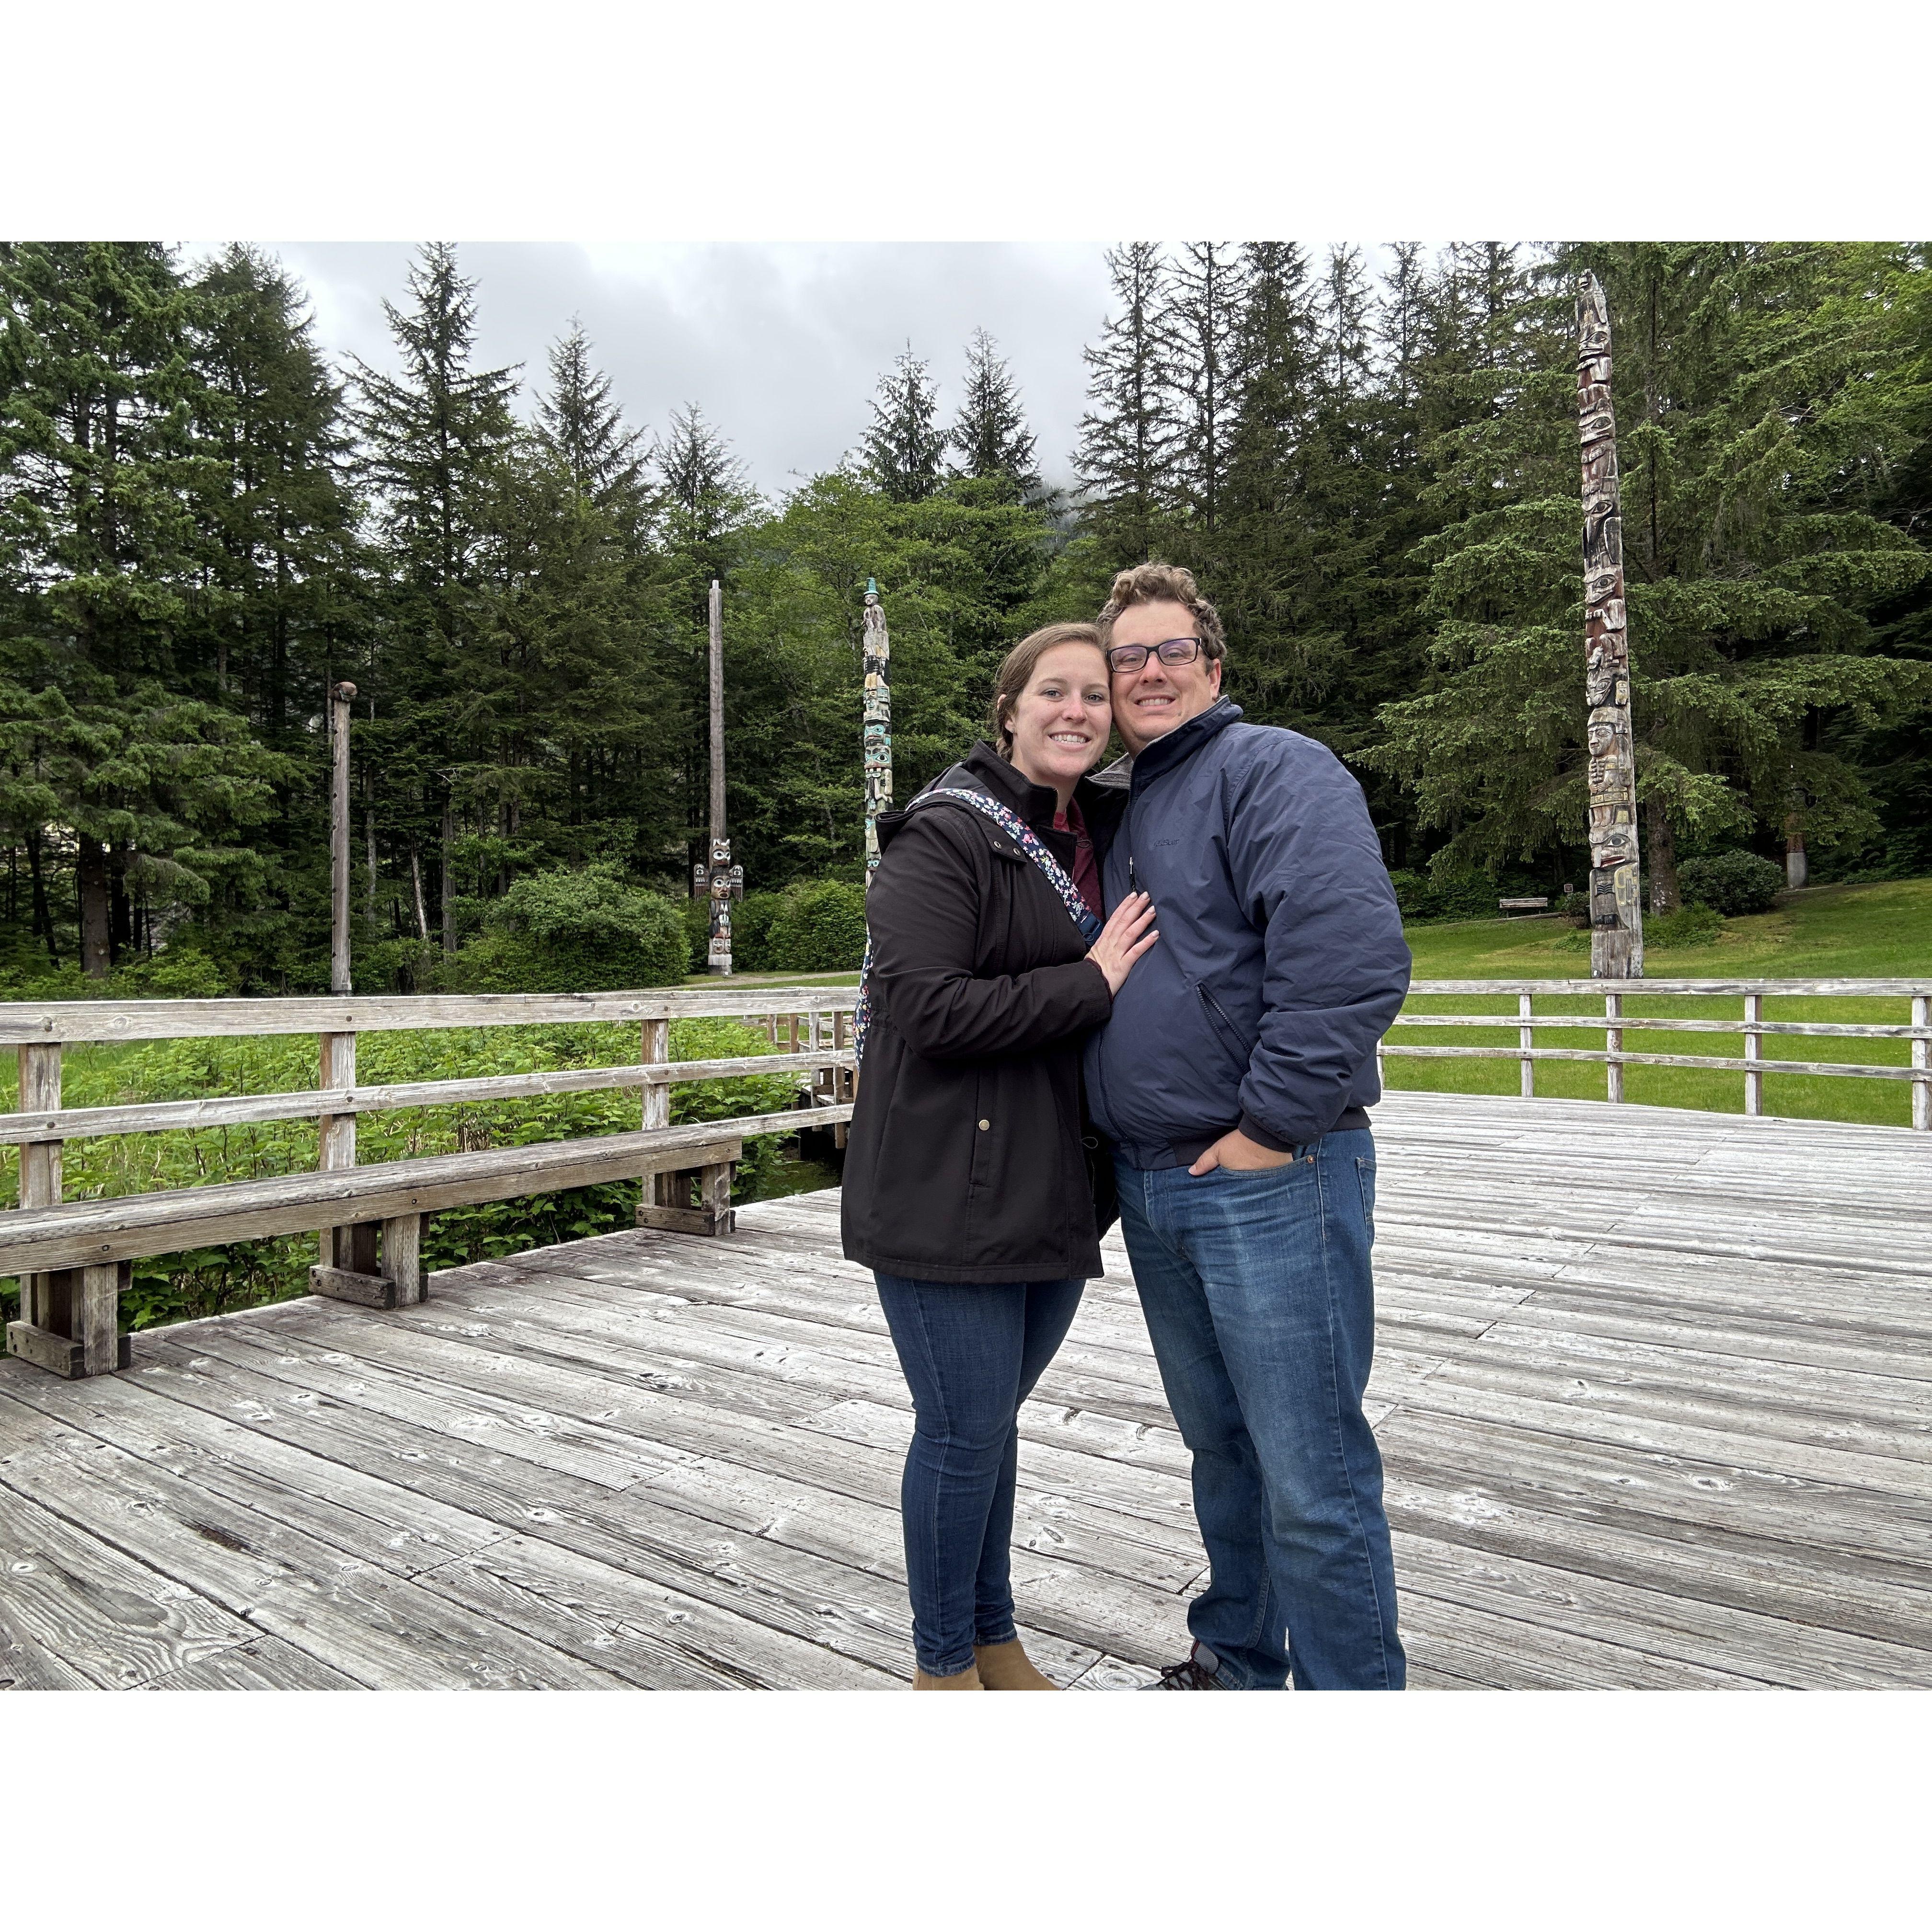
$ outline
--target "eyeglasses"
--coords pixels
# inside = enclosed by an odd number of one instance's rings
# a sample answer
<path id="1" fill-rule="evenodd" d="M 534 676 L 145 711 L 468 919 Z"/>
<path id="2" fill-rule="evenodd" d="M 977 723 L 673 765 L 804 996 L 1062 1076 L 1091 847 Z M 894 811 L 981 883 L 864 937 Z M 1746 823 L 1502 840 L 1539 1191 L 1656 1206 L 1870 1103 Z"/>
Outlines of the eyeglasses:
<path id="1" fill-rule="evenodd" d="M 1129 673 L 1139 670 L 1144 667 L 1151 650 L 1164 665 L 1176 666 L 1195 661 L 1201 652 L 1202 642 L 1198 638 L 1184 638 L 1167 640 L 1152 646 L 1140 644 L 1115 646 L 1106 651 L 1106 660 L 1111 673 Z"/>

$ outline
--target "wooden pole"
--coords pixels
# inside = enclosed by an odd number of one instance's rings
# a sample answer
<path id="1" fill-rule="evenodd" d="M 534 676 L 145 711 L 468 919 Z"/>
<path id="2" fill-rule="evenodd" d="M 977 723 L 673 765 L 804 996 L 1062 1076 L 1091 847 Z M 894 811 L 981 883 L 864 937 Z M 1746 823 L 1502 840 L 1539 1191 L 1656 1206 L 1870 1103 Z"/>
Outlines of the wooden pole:
<path id="1" fill-rule="evenodd" d="M 377 847 L 374 808 L 374 780 L 373 764 L 364 761 L 364 824 L 366 851 L 364 916 L 365 938 L 372 944 L 376 940 Z M 372 724 L 375 716 L 374 698 L 368 700 L 368 716 Z"/>
<path id="2" fill-rule="evenodd" d="M 724 675 L 721 584 L 715 578 L 710 586 L 709 609 L 710 866 L 708 877 L 710 910 L 706 970 L 713 976 L 729 976 L 733 970 L 730 916 L 734 881 L 725 812 L 723 692 Z"/>
<path id="3" fill-rule="evenodd" d="M 1577 297 L 1579 416 L 1581 442 L 1586 639 L 1592 970 L 1594 978 L 1628 979 L 1642 976 L 1642 946 L 1628 628 L 1621 539 L 1620 496 L 1611 389 L 1611 339 L 1606 298 L 1594 275 L 1584 274 Z"/>
<path id="4" fill-rule="evenodd" d="M 332 760 L 330 825 L 332 869 L 332 946 L 330 988 L 332 994 L 351 992 L 350 908 L 350 714 L 357 688 L 350 682 L 335 684 L 331 692 L 330 721 Z"/>
<path id="5" fill-rule="evenodd" d="M 441 862 L 440 911 L 442 953 L 446 958 L 453 958 L 458 951 L 454 908 L 456 895 L 454 863 L 455 828 L 453 797 L 446 796 L 443 804 L 441 826 Z"/>
<path id="6" fill-rule="evenodd" d="M 868 884 L 880 861 L 876 820 L 893 802 L 889 632 L 875 580 L 868 578 L 866 596 L 862 644 L 863 682 L 863 767 L 865 790 L 865 851 Z"/>

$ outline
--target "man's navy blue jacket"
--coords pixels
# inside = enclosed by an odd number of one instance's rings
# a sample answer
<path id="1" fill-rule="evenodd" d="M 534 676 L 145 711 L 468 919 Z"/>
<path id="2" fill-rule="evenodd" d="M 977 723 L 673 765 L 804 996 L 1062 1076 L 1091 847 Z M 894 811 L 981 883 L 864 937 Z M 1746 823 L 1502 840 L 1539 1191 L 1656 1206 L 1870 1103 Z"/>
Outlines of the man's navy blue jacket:
<path id="1" fill-rule="evenodd" d="M 1294 731 L 1242 723 L 1240 707 L 1224 698 L 1151 744 L 1132 761 L 1128 807 L 1106 862 L 1104 896 L 1110 909 L 1136 888 L 1151 893 L 1160 940 L 1133 968 L 1105 1025 L 1088 1042 L 1084 1064 L 1091 1116 L 1133 1167 L 1190 1165 L 1205 1147 L 1235 1126 L 1264 1146 L 1286 1151 L 1340 1126 L 1367 1124 L 1358 1112 L 1381 1097 L 1374 1048 L 1401 1008 L 1412 967 L 1394 894 L 1360 785 L 1327 748 Z"/>

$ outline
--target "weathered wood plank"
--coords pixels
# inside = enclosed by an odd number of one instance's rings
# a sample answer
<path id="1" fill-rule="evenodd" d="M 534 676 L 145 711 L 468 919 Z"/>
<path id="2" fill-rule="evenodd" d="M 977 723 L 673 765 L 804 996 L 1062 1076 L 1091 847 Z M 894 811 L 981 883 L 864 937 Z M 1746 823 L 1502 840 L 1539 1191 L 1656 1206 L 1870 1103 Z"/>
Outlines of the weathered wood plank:
<path id="1" fill-rule="evenodd" d="M 1750 1675 L 1786 1688 L 1924 1688 L 1932 1670 L 1932 1658 L 1924 1651 L 1838 1631 L 1805 1628 L 1778 1618 L 1681 1597 L 1515 1556 L 1494 1556 L 1436 1538 L 1396 1531 L 1394 1538 L 1402 1604 L 1430 1598 L 1602 1642 L 1623 1644 L 1699 1668 Z"/>
<path id="2" fill-rule="evenodd" d="M 353 1690 L 365 1688 L 354 1679 L 278 1639 L 260 1636 L 244 1645 L 215 1653 L 137 1688 L 146 1691 L 269 1690 Z"/>
<path id="3" fill-rule="evenodd" d="M 20 1378 L 0 1400 L 0 1475 L 26 1494 L 38 1495 L 43 1478 L 34 1472 L 41 1456 L 81 1458 L 108 1445 L 194 1487 L 275 1520 L 405 1578 L 496 1541 L 504 1532 L 496 1524 L 422 1496 L 409 1485 L 412 1467 L 398 1454 L 376 1474 L 367 1474 L 287 1444 L 256 1427 L 171 1400 L 175 1378 L 146 1358 L 136 1374 L 68 1387 L 40 1377 Z M 231 1383 L 226 1390 L 231 1409 L 238 1392 Z"/>
<path id="4" fill-rule="evenodd" d="M 256 1511 L 242 1508 L 109 1446 L 83 1458 L 70 1458 L 58 1484 L 46 1490 L 47 1507 L 79 1530 L 122 1552 L 176 1584 L 371 1688 L 608 1688 L 610 1677 L 539 1642 L 528 1642 L 464 1613 L 422 1583 L 397 1576 Z M 0 1471 L 0 1486 L 11 1487 L 11 1470 Z"/>
<path id="5" fill-rule="evenodd" d="M 246 1622 L 188 1584 L 149 1565 L 41 1502 L 24 1496 L 0 1480 L 0 1672 L 23 1688 L 72 1688 L 76 1680 L 101 1688 L 130 1689 L 250 1640 L 256 1634 Z"/>
<path id="6" fill-rule="evenodd" d="M 0 1216 L 0 1273 L 88 1265 L 304 1230 L 319 1224 L 366 1222 L 625 1178 L 662 1166 L 709 1165 L 738 1159 L 741 1134 L 788 1132 L 795 1117 L 782 1114 L 731 1122 L 732 1138 L 723 1138 L 719 1124 L 536 1144 L 70 1204 Z"/>
<path id="7" fill-rule="evenodd" d="M 220 1384 L 186 1374 L 170 1379 L 170 1390 L 184 1401 L 220 1401 L 223 1393 L 242 1394 L 261 1428 L 380 1470 L 412 1454 L 410 1476 L 426 1495 L 624 1568 L 661 1562 L 680 1564 L 682 1587 L 696 1594 L 711 1589 L 726 1606 L 834 1645 L 885 1669 L 909 1672 L 909 1612 L 904 1604 L 895 1465 L 880 1458 L 871 1472 L 877 1501 L 866 1501 L 778 1474 L 694 1455 L 670 1457 L 620 1493 L 564 1472 L 520 1466 L 514 1458 L 446 1449 L 424 1455 L 423 1433 L 338 1402 L 288 1410 L 269 1378 L 229 1366 Z M 1196 1544 L 1188 1562 L 1171 1564 L 1131 1525 L 1102 1539 L 1055 1498 L 1022 1496 L 1016 1514 L 1016 1548 L 1058 1560 L 1022 1573 L 1042 1613 L 1077 1634 L 1100 1627 L 1107 1596 L 1066 1573 L 1083 1558 L 1121 1570 L 1160 1562 L 1154 1593 L 1166 1598 L 1197 1574 L 1204 1560 Z M 700 1519 L 698 1527 L 676 1524 L 668 1511 Z"/>
<path id="8" fill-rule="evenodd" d="M 547 1096 L 570 1093 L 644 1088 L 694 1081 L 812 1071 L 854 1064 L 850 1053 L 820 1052 L 557 1070 L 369 1086 L 323 1085 L 321 1088 L 0 1115 L 0 1145 L 203 1128 Z"/>
<path id="9" fill-rule="evenodd" d="M 640 1022 L 646 1020 L 850 1010 L 856 994 L 853 986 L 772 988 L 742 987 L 700 991 L 506 994 L 437 994 L 345 998 L 340 996 L 129 1001 L 14 1002 L 0 1005 L 0 1045 L 437 1030 L 537 1024 Z"/>

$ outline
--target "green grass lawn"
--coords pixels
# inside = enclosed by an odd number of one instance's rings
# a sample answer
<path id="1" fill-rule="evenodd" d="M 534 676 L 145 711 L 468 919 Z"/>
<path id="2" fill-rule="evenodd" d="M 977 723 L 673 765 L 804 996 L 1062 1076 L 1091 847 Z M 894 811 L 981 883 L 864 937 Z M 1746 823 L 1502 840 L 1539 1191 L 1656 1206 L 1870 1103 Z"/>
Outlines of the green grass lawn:
<path id="1" fill-rule="evenodd" d="M 1787 895 L 1771 914 L 1732 919 L 1710 944 L 1648 952 L 1646 969 L 1651 979 L 1932 978 L 1932 878 L 1857 886 L 1820 886 Z M 1539 917 L 1417 928 L 1408 931 L 1417 980 L 1588 978 L 1588 956 L 1561 919 Z M 1765 1076 L 1765 1109 L 1778 1115 L 1909 1126 L 1910 1084 L 1830 1076 Z M 1741 1057 L 1742 998 L 1647 998 L 1634 992 L 1624 1000 L 1627 1015 L 1724 1019 L 1730 1028 L 1693 1034 L 1624 1035 L 1625 1049 Z M 1625 1093 L 1630 1102 L 1742 1113 L 1744 1076 L 1736 1070 L 1627 1067 Z M 1510 1060 L 1427 1061 L 1388 1058 L 1386 1082 L 1393 1089 L 1514 1094 L 1519 1090 L 1520 1063 Z M 1766 997 L 1765 1019 L 1909 1023 L 1909 1000 Z M 1901 1066 L 1910 1064 L 1906 1042 L 1786 1036 L 1765 1042 L 1766 1058 Z M 1538 1063 L 1536 1093 L 1558 1097 L 1604 1098 L 1606 1070 L 1594 1064 Z M 1515 1028 L 1429 1028 L 1398 1026 L 1388 1036 L 1391 1044 L 1515 1046 Z M 1514 1012 L 1510 998 L 1415 996 L 1406 1011 L 1469 1014 Z M 1584 1015 L 1602 1011 L 1595 997 L 1547 995 L 1536 1000 L 1538 1013 Z M 1582 1028 L 1538 1036 L 1538 1045 L 1603 1049 L 1604 1032 Z"/>

